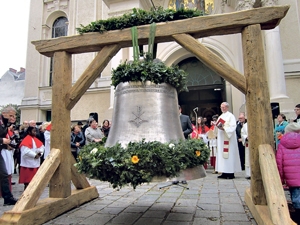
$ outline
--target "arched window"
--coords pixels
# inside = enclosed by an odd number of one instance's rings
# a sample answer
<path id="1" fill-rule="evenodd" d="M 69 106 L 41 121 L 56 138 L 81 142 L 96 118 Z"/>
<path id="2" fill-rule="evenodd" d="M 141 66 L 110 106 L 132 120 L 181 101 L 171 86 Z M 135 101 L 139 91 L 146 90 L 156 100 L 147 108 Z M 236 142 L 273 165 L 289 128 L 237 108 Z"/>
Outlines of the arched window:
<path id="1" fill-rule="evenodd" d="M 68 21 L 66 17 L 60 17 L 54 21 L 52 31 L 52 38 L 54 38 L 62 36 L 67 36 L 68 25 Z"/>
<path id="2" fill-rule="evenodd" d="M 52 28 L 52 38 L 55 38 L 63 36 L 67 36 L 68 28 L 68 19 L 65 17 L 58 17 L 54 22 Z M 52 86 L 52 82 L 53 66 L 53 58 L 52 56 L 50 63 L 50 67 L 49 82 L 49 86 Z"/>

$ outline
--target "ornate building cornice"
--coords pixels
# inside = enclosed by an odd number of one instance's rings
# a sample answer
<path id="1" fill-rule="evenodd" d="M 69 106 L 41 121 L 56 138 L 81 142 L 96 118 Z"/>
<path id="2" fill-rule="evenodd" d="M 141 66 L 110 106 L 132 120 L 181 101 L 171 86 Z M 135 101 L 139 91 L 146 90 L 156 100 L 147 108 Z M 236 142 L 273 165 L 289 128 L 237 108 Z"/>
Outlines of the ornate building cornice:
<path id="1" fill-rule="evenodd" d="M 261 0 L 261 5 L 264 7 L 268 7 L 276 5 L 278 5 L 278 0 Z"/>
<path id="2" fill-rule="evenodd" d="M 44 0 L 44 3 L 47 7 L 47 11 L 49 12 L 57 10 L 69 8 L 68 7 L 69 0 Z"/>
<path id="3" fill-rule="evenodd" d="M 238 0 L 237 6 L 236 7 L 236 11 L 238 11 L 252 9 L 254 4 L 255 4 L 256 1 L 254 0 Z"/>

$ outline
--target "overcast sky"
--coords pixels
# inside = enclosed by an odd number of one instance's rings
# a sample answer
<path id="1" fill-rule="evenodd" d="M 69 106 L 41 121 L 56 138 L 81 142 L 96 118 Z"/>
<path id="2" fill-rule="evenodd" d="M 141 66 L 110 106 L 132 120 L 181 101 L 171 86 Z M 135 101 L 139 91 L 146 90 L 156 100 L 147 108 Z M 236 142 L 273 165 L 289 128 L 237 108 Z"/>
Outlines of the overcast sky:
<path id="1" fill-rule="evenodd" d="M 27 40 L 27 36 L 29 16 L 29 10 L 30 0 L 8 0 L 6 1 L 1 1 L 0 16 L 1 25 L 0 28 L 0 52 L 1 56 L 0 65 L 0 79 L 9 68 L 13 68 L 19 71 L 21 66 L 26 69 L 26 62 Z"/>

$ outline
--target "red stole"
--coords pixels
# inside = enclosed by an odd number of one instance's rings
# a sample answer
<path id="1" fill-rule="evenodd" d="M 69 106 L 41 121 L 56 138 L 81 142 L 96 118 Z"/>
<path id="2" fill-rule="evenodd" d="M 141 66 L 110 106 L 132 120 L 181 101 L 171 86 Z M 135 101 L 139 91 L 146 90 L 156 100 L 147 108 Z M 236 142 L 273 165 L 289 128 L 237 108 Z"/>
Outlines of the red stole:
<path id="1" fill-rule="evenodd" d="M 35 137 L 33 137 L 29 135 L 27 135 L 23 140 L 20 145 L 19 147 L 21 148 L 21 146 L 25 146 L 31 149 L 33 148 L 32 139 L 33 139 L 35 143 L 37 148 L 40 148 L 43 144 L 40 140 Z"/>
<path id="2" fill-rule="evenodd" d="M 224 138 L 223 153 L 223 158 L 227 159 L 228 157 L 229 159 L 229 140 L 224 130 Z"/>

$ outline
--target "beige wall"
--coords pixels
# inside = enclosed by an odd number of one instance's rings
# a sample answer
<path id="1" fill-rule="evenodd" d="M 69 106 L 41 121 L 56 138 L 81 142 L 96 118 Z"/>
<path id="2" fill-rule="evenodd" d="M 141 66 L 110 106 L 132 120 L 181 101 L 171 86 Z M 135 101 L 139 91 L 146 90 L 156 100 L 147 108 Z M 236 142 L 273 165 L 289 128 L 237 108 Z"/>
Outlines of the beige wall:
<path id="1" fill-rule="evenodd" d="M 97 112 L 98 114 L 99 123 L 103 121 L 104 119 L 108 119 L 111 120 L 111 118 L 109 114 L 108 115 L 108 110 L 110 102 L 110 90 L 107 90 L 103 91 L 97 91 L 87 92 L 79 101 L 71 111 L 71 119 L 74 120 L 87 120 L 89 116 L 89 113 L 93 112 Z"/>

